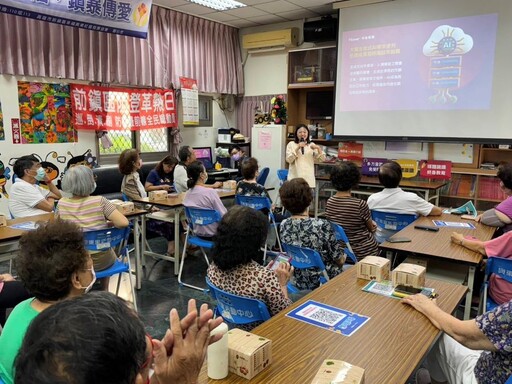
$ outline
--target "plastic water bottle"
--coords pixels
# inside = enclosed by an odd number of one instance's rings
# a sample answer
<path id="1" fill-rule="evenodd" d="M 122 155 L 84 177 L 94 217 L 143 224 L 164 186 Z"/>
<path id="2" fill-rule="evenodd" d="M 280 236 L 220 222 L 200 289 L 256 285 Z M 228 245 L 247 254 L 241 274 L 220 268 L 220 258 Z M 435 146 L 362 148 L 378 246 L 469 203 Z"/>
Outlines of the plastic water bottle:
<path id="1" fill-rule="evenodd" d="M 229 358 L 228 349 L 228 327 L 226 323 L 222 323 L 209 334 L 212 336 L 218 334 L 223 334 L 223 337 L 215 343 L 208 346 L 207 353 L 207 373 L 209 378 L 217 380 L 227 377 L 229 370 L 229 366 L 228 362 Z"/>

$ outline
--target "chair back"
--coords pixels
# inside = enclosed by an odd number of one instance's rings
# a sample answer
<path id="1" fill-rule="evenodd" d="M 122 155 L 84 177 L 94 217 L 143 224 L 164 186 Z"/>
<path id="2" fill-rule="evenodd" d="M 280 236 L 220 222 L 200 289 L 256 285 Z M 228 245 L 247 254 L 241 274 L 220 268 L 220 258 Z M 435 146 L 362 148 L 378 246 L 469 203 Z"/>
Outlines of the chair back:
<path id="1" fill-rule="evenodd" d="M 291 258 L 291 264 L 294 268 L 299 269 L 313 268 L 314 267 L 319 269 L 323 272 L 324 276 L 328 281 L 328 278 L 323 261 L 320 255 L 317 251 L 312 249 L 289 244 L 282 243 L 283 247 L 285 251 Z"/>
<path id="2" fill-rule="evenodd" d="M 413 214 L 404 214 L 385 212 L 374 210 L 372 210 L 371 213 L 372 218 L 380 228 L 393 231 L 397 231 L 401 230 L 416 220 L 417 215 Z"/>
<path id="3" fill-rule="evenodd" d="M 277 172 L 278 179 L 280 180 L 280 185 L 281 185 L 287 180 L 288 176 L 288 169 L 278 169 Z"/>
<path id="4" fill-rule="evenodd" d="M 264 196 L 253 196 L 235 195 L 235 204 L 248 207 L 253 209 L 258 210 L 266 209 L 271 210 L 271 203 L 268 197 Z"/>
<path id="5" fill-rule="evenodd" d="M 186 216 L 190 227 L 193 231 L 195 226 L 204 226 L 212 224 L 220 221 L 221 217 L 219 213 L 215 210 L 211 209 L 198 208 L 188 207 L 184 207 Z"/>
<path id="6" fill-rule="evenodd" d="M 342 226 L 338 224 L 331 222 L 331 224 L 335 233 L 335 236 L 338 241 L 342 241 L 345 245 L 345 249 L 344 250 L 345 254 L 349 257 L 354 264 L 357 263 L 357 259 L 354 252 L 353 251 L 348 238 Z"/>
<path id="7" fill-rule="evenodd" d="M 269 173 L 269 167 L 264 167 L 259 174 L 256 180 L 257 183 L 263 186 L 264 186 Z"/>
<path id="8" fill-rule="evenodd" d="M 85 244 L 85 248 L 90 251 L 100 251 L 115 247 L 119 245 L 124 240 L 128 238 L 130 231 L 130 227 L 124 228 L 109 228 L 97 230 L 83 232 Z"/>
<path id="9" fill-rule="evenodd" d="M 480 313 L 489 311 L 493 309 L 499 305 L 490 297 L 488 292 L 489 284 L 489 278 L 492 273 L 499 277 L 512 284 L 512 259 L 503 258 L 495 256 L 490 256 L 487 261 L 485 273 L 485 280 L 482 288 L 481 297 L 481 304 L 479 310 Z"/>
<path id="10" fill-rule="evenodd" d="M 206 282 L 210 290 L 212 297 L 217 300 L 217 313 L 223 317 L 223 319 L 229 323 L 236 324 L 247 324 L 259 321 L 266 321 L 271 317 L 269 312 L 265 303 L 257 299 L 238 296 L 222 290 L 213 285 L 211 281 L 206 277 Z"/>

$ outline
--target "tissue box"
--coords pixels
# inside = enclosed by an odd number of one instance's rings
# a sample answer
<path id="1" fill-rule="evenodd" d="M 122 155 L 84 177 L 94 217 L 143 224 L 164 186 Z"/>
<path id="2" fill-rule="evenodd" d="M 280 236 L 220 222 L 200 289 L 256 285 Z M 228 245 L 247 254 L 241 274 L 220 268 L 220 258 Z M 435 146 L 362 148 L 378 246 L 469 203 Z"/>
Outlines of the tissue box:
<path id="1" fill-rule="evenodd" d="M 0 227 L 6 226 L 7 224 L 7 219 L 5 215 L 1 214 L 0 215 Z"/>
<path id="2" fill-rule="evenodd" d="M 229 371 L 247 379 L 251 379 L 260 372 L 271 364 L 272 359 L 271 352 L 271 340 L 239 329 L 233 329 L 228 332 L 229 364 Z"/>
<path id="3" fill-rule="evenodd" d="M 154 191 L 150 191 L 148 194 L 149 201 L 163 200 L 167 199 L 168 192 L 164 190 L 158 190 Z"/>
<path id="4" fill-rule="evenodd" d="M 225 189 L 229 189 L 233 190 L 236 189 L 236 184 L 237 184 L 235 180 L 227 180 L 229 181 L 224 181 L 223 184 L 222 188 Z"/>
<path id="5" fill-rule="evenodd" d="M 386 258 L 375 256 L 367 256 L 356 264 L 357 268 L 357 277 L 363 279 L 380 281 L 389 279 L 390 265 L 390 261 Z"/>
<path id="6" fill-rule="evenodd" d="M 422 266 L 416 264 L 402 263 L 392 271 L 392 280 L 393 286 L 401 285 L 410 286 L 417 288 L 422 288 L 425 286 L 425 282 L 426 268 Z"/>
<path id="7" fill-rule="evenodd" d="M 115 200 L 111 200 L 111 201 L 115 206 L 117 210 L 124 214 L 130 213 L 134 211 L 134 203 L 132 202 L 127 202 L 117 199 L 113 199 Z"/>
<path id="8" fill-rule="evenodd" d="M 340 360 L 324 360 L 320 368 L 310 384 L 330 384 L 334 383 L 339 384 L 364 384 L 364 369 L 361 368 Z"/>

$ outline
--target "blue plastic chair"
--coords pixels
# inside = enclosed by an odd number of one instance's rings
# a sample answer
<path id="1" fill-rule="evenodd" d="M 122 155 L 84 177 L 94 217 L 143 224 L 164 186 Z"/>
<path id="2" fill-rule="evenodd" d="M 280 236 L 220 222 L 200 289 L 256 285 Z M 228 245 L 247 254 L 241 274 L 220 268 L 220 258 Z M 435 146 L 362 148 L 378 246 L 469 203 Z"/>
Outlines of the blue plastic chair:
<path id="1" fill-rule="evenodd" d="M 213 285 L 211 281 L 207 278 L 206 279 L 207 286 L 209 287 L 211 296 L 217 301 L 217 305 L 215 309 L 216 314 L 222 316 L 223 318 L 228 324 L 235 325 L 249 324 L 258 321 L 267 321 L 271 316 L 265 303 L 257 299 L 244 297 L 232 294 L 222 290 Z"/>
<path id="2" fill-rule="evenodd" d="M 379 228 L 385 231 L 384 235 L 377 230 L 376 239 L 379 244 L 385 241 L 395 233 L 401 230 L 416 220 L 417 215 L 413 214 L 403 214 L 387 212 L 372 210 L 371 213 L 372 218 L 376 223 Z"/>
<path id="3" fill-rule="evenodd" d="M 288 176 L 288 169 L 278 169 L 277 172 L 278 179 L 280 180 L 280 185 L 281 185 L 287 180 Z"/>
<path id="4" fill-rule="evenodd" d="M 278 243 L 279 249 L 282 253 L 282 247 L 279 236 L 277 225 L 275 221 L 275 218 L 272 212 L 272 206 L 271 202 L 269 198 L 264 196 L 253 196 L 235 195 L 235 204 L 259 210 L 268 209 L 268 217 L 270 224 L 274 229 Z M 264 264 L 266 260 L 267 248 L 267 244 L 265 244 L 265 247 L 263 259 Z"/>
<path id="5" fill-rule="evenodd" d="M 348 238 L 342 226 L 338 224 L 331 222 L 331 224 L 335 233 L 336 238 L 338 241 L 342 241 L 345 245 L 344 251 L 348 258 L 355 264 L 357 263 L 357 259 L 354 252 L 353 251 Z"/>
<path id="6" fill-rule="evenodd" d="M 135 310 L 137 310 L 136 297 L 133 284 L 131 277 L 131 265 L 127 246 L 127 242 L 130 231 L 130 227 L 125 228 L 110 228 L 83 232 L 84 236 L 85 248 L 90 251 L 103 251 L 117 247 L 120 249 L 119 256 L 111 267 L 100 271 L 95 271 L 97 279 L 110 277 L 119 273 L 119 276 L 116 291 L 117 296 L 120 288 L 122 272 L 128 274 L 131 291 L 133 299 L 133 303 Z"/>
<path id="7" fill-rule="evenodd" d="M 505 280 L 512 285 L 512 259 L 509 259 L 498 257 L 493 256 L 488 258 L 485 271 L 485 279 L 482 288 L 481 294 L 481 298 L 480 313 L 487 312 L 497 307 L 499 305 L 488 295 L 489 281 L 490 274 L 494 274 Z"/>
<path id="8" fill-rule="evenodd" d="M 188 227 L 186 232 L 186 236 L 181 259 L 178 277 L 179 285 L 203 291 L 206 289 L 200 287 L 185 283 L 182 280 L 182 275 L 184 263 L 186 256 L 186 250 L 188 244 L 194 245 L 200 248 L 206 262 L 209 266 L 209 261 L 205 251 L 205 249 L 211 249 L 213 246 L 213 241 L 203 239 L 196 235 L 194 228 L 200 226 L 204 226 L 216 223 L 220 221 L 221 217 L 219 213 L 212 209 L 195 208 L 189 207 L 185 207 L 185 213 L 188 223 Z"/>
<path id="9" fill-rule="evenodd" d="M 512 384 L 512 376 L 510 376 L 508 380 L 507 380 L 505 384 Z"/>
<path id="10" fill-rule="evenodd" d="M 283 243 L 283 247 L 288 256 L 290 256 L 291 260 L 290 264 L 296 269 L 301 269 L 316 268 L 320 270 L 321 274 L 319 278 L 320 284 L 325 284 L 329 279 L 325 266 L 322 259 L 320 255 L 317 251 L 312 249 L 289 244 Z M 288 290 L 292 293 L 298 292 L 298 289 L 290 284 L 288 284 Z"/>
<path id="11" fill-rule="evenodd" d="M 256 180 L 257 183 L 263 186 L 265 186 L 266 181 L 269 173 L 269 169 L 268 167 L 264 167 L 259 174 Z"/>

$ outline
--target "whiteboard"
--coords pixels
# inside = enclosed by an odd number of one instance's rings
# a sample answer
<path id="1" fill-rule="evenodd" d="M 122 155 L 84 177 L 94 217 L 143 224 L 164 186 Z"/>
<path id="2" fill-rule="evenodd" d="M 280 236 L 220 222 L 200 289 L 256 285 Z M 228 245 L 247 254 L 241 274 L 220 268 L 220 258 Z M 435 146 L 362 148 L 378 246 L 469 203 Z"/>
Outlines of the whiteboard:
<path id="1" fill-rule="evenodd" d="M 451 161 L 455 163 L 472 164 L 474 161 L 474 144 L 462 144 L 440 143 L 436 143 L 434 146 L 434 160 L 444 160 Z"/>

